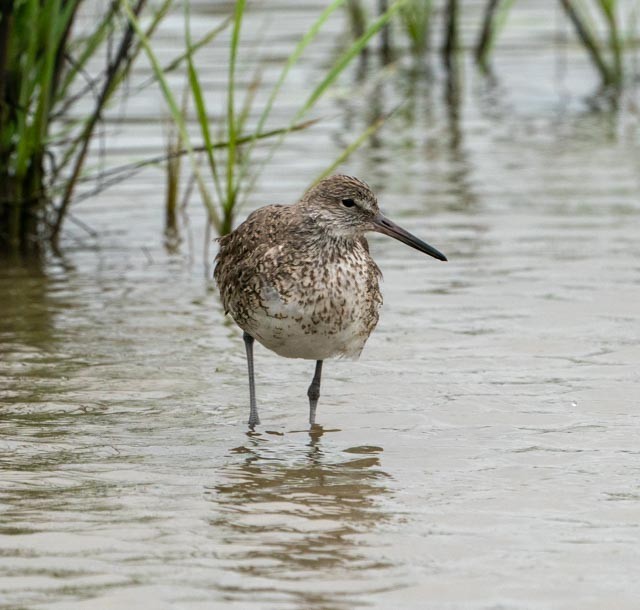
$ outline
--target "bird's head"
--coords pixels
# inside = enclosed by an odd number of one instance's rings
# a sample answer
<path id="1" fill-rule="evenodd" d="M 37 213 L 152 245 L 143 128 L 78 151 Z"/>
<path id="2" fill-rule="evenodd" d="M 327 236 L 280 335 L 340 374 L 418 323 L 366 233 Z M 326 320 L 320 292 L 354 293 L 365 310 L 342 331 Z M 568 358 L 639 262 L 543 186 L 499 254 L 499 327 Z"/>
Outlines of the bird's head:
<path id="1" fill-rule="evenodd" d="M 380 212 L 376 197 L 368 185 L 353 176 L 335 175 L 321 181 L 306 192 L 300 203 L 310 217 L 324 231 L 332 236 L 344 238 L 358 238 L 368 231 L 383 233 L 435 258 L 446 261 L 446 257 L 436 249 L 424 242 L 388 219 Z"/>
<path id="2" fill-rule="evenodd" d="M 322 229 L 333 235 L 344 237 L 358 237 L 368 230 L 372 220 L 379 211 L 376 197 L 368 185 L 354 177 L 341 175 L 334 175 L 323 180 L 308 190 L 301 202 L 311 217 L 320 225 Z"/>

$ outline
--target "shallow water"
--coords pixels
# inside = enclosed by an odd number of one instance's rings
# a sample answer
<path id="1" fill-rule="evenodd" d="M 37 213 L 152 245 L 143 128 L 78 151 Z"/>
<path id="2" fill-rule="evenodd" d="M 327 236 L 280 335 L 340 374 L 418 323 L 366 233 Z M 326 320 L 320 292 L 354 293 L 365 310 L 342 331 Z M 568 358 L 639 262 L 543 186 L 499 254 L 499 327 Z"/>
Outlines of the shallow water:
<path id="1" fill-rule="evenodd" d="M 636 608 L 640 590 L 636 575 L 640 557 L 640 368 L 640 159 L 633 91 L 617 111 L 590 111 L 596 80 L 580 49 L 549 46 L 553 29 L 529 1 L 516 10 L 495 65 L 500 82 L 489 87 L 467 66 L 460 104 L 445 104 L 443 83 L 414 77 L 404 65 L 378 84 L 349 82 L 318 111 L 327 118 L 311 131 L 294 135 L 266 172 L 246 210 L 263 203 L 292 200 L 374 113 L 406 104 L 343 169 L 372 183 L 389 215 L 449 255 L 450 263 L 441 264 L 382 237 L 371 238 L 372 252 L 385 274 L 382 320 L 359 361 L 326 363 L 319 412 L 322 430 L 308 433 L 306 392 L 314 364 L 281 359 L 257 347 L 258 396 L 263 424 L 255 435 L 246 434 L 247 388 L 241 332 L 224 318 L 202 254 L 202 213 L 195 201 L 190 208 L 194 252 L 169 255 L 162 249 L 162 171 L 153 169 L 77 206 L 78 217 L 101 232 L 96 241 L 69 223 L 63 255 L 38 270 L 3 264 L 0 279 L 0 608 L 202 608 L 345 609 L 358 608 Z M 149 116 L 136 129 L 113 126 L 113 165 L 153 152 L 163 133 Z M 281 56 L 316 13 L 310 9 L 285 12 L 288 36 L 267 28 L 260 41 L 268 61 Z M 294 76 L 294 83 L 311 82 L 344 29 L 337 18 Z M 255 40 L 270 11 L 256 11 L 247 22 L 247 40 Z M 129 107 L 133 116 L 156 103 L 151 90 Z M 294 105 L 294 86 L 276 118 L 283 119 Z M 225 56 L 221 49 L 210 60 L 214 91 L 217 59 Z"/>

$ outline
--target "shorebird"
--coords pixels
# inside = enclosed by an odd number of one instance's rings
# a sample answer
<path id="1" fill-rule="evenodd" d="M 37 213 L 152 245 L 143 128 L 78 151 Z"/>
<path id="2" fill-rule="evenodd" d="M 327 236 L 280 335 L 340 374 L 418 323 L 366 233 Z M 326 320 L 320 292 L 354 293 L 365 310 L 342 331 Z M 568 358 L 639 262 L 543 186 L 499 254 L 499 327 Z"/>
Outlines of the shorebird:
<path id="1" fill-rule="evenodd" d="M 335 175 L 310 188 L 298 202 L 292 205 L 268 205 L 255 211 L 231 233 L 220 238 L 214 276 L 219 287 L 225 312 L 230 314 L 243 332 L 248 367 L 250 402 L 249 426 L 252 430 L 260 423 L 256 401 L 253 352 L 254 339 L 282 357 L 316 360 L 315 373 L 307 393 L 310 407 L 309 424 L 314 427 L 319 396 L 323 360 L 334 357 L 358 358 L 369 336 L 377 324 L 382 298 L 379 287 L 381 272 L 371 256 L 364 233 L 373 231 L 385 234 L 441 261 L 447 260 L 443 254 L 385 217 L 379 210 L 376 197 L 368 185 L 353 176 Z"/>

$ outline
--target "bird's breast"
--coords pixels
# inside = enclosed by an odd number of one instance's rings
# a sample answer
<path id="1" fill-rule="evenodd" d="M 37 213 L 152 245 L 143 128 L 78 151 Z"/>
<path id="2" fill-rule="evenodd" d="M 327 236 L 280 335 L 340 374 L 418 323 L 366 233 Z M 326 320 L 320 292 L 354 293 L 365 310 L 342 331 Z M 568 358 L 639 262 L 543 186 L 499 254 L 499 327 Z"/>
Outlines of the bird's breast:
<path id="1" fill-rule="evenodd" d="M 378 310 L 381 304 L 381 297 L 378 284 L 379 270 L 363 247 L 362 249 L 347 255 L 317 257 L 313 263 L 306 264 L 302 261 L 263 278 L 260 293 L 260 307 L 251 315 L 250 328 L 245 329 L 265 346 L 282 356 L 320 360 L 336 356 L 357 357 L 378 320 Z"/>

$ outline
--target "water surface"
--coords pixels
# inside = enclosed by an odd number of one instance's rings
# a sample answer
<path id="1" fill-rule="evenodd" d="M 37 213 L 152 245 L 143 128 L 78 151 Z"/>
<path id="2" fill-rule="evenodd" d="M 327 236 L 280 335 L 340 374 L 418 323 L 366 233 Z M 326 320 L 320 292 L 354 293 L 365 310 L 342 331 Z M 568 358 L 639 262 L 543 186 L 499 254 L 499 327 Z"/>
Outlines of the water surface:
<path id="1" fill-rule="evenodd" d="M 75 207 L 77 217 L 100 232 L 96 240 L 69 222 L 62 255 L 40 269 L 3 265 L 0 277 L 0 607 L 13 609 L 198 608 L 322 609 L 383 608 L 636 608 L 640 590 L 636 575 L 640 557 L 640 416 L 640 241 L 638 122 L 632 90 L 616 110 L 592 111 L 597 81 L 580 48 L 553 46 L 554 24 L 527 2 L 517 8 L 496 62 L 497 83 L 487 83 L 465 65 L 460 101 L 447 104 L 442 75 L 428 81 L 404 62 L 376 81 L 375 56 L 359 82 L 356 68 L 317 112 L 326 118 L 310 131 L 293 135 L 268 168 L 242 215 L 263 203 L 290 202 L 373 117 L 405 102 L 389 124 L 343 168 L 372 184 L 387 214 L 446 253 L 451 261 L 443 265 L 384 237 L 372 237 L 371 249 L 385 275 L 382 319 L 359 361 L 326 363 L 318 418 L 324 429 L 308 434 L 306 392 L 314 364 L 283 359 L 256 348 L 258 396 L 263 424 L 255 435 L 247 435 L 248 395 L 241 333 L 223 316 L 210 275 L 203 253 L 202 211 L 195 200 L 189 207 L 191 238 L 178 254 L 167 254 L 162 245 L 163 170 L 154 168 Z M 126 129 L 111 120 L 108 163 L 116 164 L 154 153 L 163 142 L 161 100 L 151 88 L 130 102 Z M 313 19 L 317 6 L 294 10 L 257 10 L 247 19 L 246 45 L 260 47 L 267 84 L 277 77 L 277 63 Z M 345 25 L 338 17 L 295 72 L 273 123 L 283 122 L 339 45 Z M 219 45 L 203 56 L 212 97 L 223 80 L 225 49 Z M 181 25 L 177 18 L 159 38 L 169 57 Z M 202 30 L 220 17 L 202 7 Z"/>

